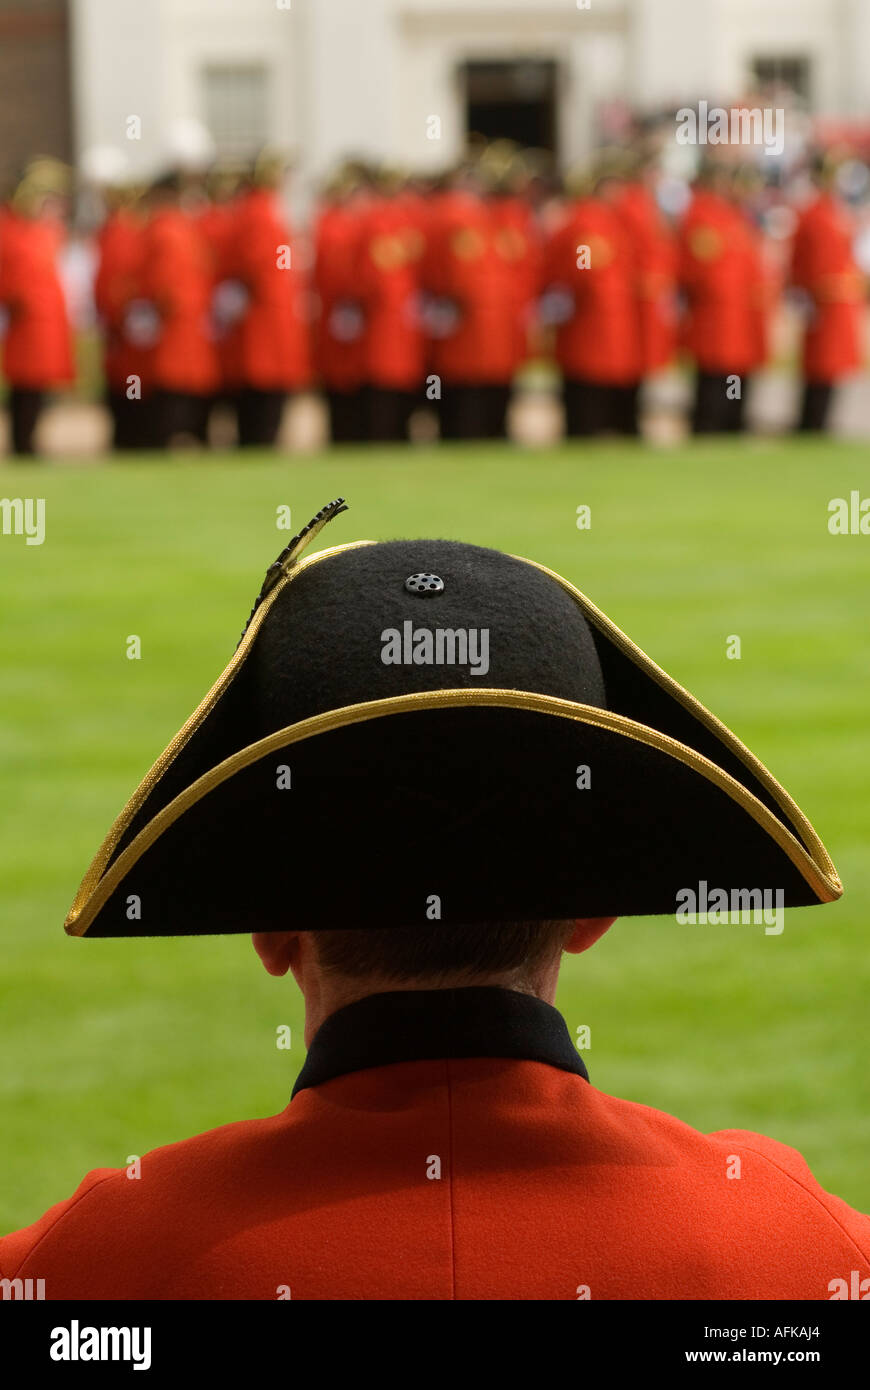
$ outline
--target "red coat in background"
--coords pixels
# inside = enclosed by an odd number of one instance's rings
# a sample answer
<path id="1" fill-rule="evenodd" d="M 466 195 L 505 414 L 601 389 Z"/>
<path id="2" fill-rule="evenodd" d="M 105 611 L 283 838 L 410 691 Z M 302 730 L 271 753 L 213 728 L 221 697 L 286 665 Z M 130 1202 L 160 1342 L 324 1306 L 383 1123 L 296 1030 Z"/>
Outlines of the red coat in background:
<path id="1" fill-rule="evenodd" d="M 177 207 L 164 207 L 152 214 L 145 232 L 142 283 L 142 296 L 154 304 L 160 317 L 160 329 L 151 360 L 152 386 L 166 391 L 194 395 L 208 395 L 216 390 L 218 381 L 217 359 L 210 324 L 212 274 L 205 240 L 194 219 Z"/>
<path id="2" fill-rule="evenodd" d="M 763 364 L 767 356 L 767 303 L 769 295 L 758 233 L 743 211 L 729 200 L 707 190 L 696 191 L 679 231 L 679 280 L 689 302 L 681 339 L 702 372 L 713 374 L 748 373 Z"/>
<path id="3" fill-rule="evenodd" d="M 238 339 L 215 302 L 221 288 L 231 279 L 230 260 L 235 229 L 237 204 L 235 198 L 209 203 L 196 214 L 196 222 L 207 246 L 211 292 L 211 320 L 219 373 L 219 391 L 231 391 L 238 382 L 240 377 Z"/>
<path id="4" fill-rule="evenodd" d="M 863 360 L 863 320 L 864 284 L 853 255 L 853 226 L 847 212 L 833 196 L 827 192 L 822 194 L 800 215 L 793 242 L 790 279 L 794 285 L 804 290 L 812 298 L 813 314 L 804 335 L 802 361 L 803 376 L 810 382 L 832 383 L 860 367 Z"/>
<path id="5" fill-rule="evenodd" d="M 318 215 L 315 231 L 315 253 L 313 279 L 318 305 L 313 346 L 316 368 L 321 381 L 329 391 L 355 392 L 362 384 L 364 372 L 364 352 L 361 311 L 357 303 L 358 291 L 355 274 L 362 221 L 354 203 L 342 201 L 323 205 Z"/>
<path id="6" fill-rule="evenodd" d="M 237 204 L 235 198 L 224 201 L 208 202 L 196 212 L 194 220 L 205 241 L 213 280 L 218 282 L 227 278 L 230 252 L 233 237 Z"/>
<path id="7" fill-rule="evenodd" d="M 411 259 L 422 270 L 427 242 L 429 226 L 429 197 L 411 188 L 405 188 L 395 195 L 394 201 L 403 212 L 406 230 L 405 235 Z"/>
<path id="8" fill-rule="evenodd" d="M 530 205 L 522 197 L 501 195 L 489 199 L 489 209 L 494 228 L 495 248 L 509 266 L 508 292 L 512 302 L 512 328 L 515 344 L 515 371 L 520 369 L 533 351 L 533 336 L 536 325 L 535 308 L 542 270 L 542 251 L 541 240 Z"/>
<path id="9" fill-rule="evenodd" d="M 226 268 L 230 277 L 243 283 L 249 296 L 247 307 L 230 336 L 240 378 L 238 385 L 266 392 L 297 390 L 309 384 L 311 372 L 305 283 L 298 265 L 298 248 L 283 218 L 275 192 L 258 187 L 242 195 L 236 206 Z"/>
<path id="10" fill-rule="evenodd" d="M 627 182 L 622 187 L 615 205 L 627 228 L 632 245 L 635 274 L 635 292 L 638 304 L 643 368 L 644 374 L 656 371 L 667 365 L 675 355 L 677 344 L 677 257 L 675 240 L 649 188 L 643 182 Z"/>
<path id="11" fill-rule="evenodd" d="M 129 304 L 140 296 L 145 254 L 145 229 L 140 219 L 128 209 L 121 208 L 110 212 L 97 236 L 98 265 L 94 285 L 95 304 L 103 329 L 103 363 L 108 386 L 115 392 L 126 392 L 128 379 L 132 374 L 147 384 L 152 379 L 151 362 L 152 350 L 132 343 L 125 331 L 125 316 Z"/>
<path id="12" fill-rule="evenodd" d="M 639 381 L 644 369 L 639 310 L 635 289 L 635 261 L 632 241 L 623 219 L 611 204 L 588 196 L 569 205 L 564 222 L 551 238 L 546 259 L 546 275 L 548 283 L 566 287 L 574 298 L 574 308 L 570 318 L 559 326 L 556 336 L 556 358 L 566 378 L 611 386 L 626 386 Z"/>
<path id="13" fill-rule="evenodd" d="M 513 267 L 498 239 L 498 226 L 487 204 L 478 197 L 464 191 L 452 191 L 434 198 L 422 271 L 424 287 L 438 299 L 452 303 L 456 318 L 448 332 L 431 339 L 429 351 L 431 370 L 447 382 L 465 385 L 504 385 L 511 381 L 517 366 L 516 288 L 512 280 Z"/>
<path id="14" fill-rule="evenodd" d="M 400 198 L 378 197 L 371 200 L 361 214 L 353 276 L 355 296 L 363 312 L 361 347 L 364 382 L 375 387 L 411 391 L 421 387 L 424 371 L 424 341 L 419 299 L 420 234 L 409 209 Z"/>
<path id="15" fill-rule="evenodd" d="M 3 372 L 12 387 L 41 390 L 69 383 L 75 378 L 71 328 L 57 263 L 63 235 L 61 225 L 49 218 L 28 217 L 7 209 L 0 223 L 0 301 L 9 313 L 9 323 L 3 346 Z"/>

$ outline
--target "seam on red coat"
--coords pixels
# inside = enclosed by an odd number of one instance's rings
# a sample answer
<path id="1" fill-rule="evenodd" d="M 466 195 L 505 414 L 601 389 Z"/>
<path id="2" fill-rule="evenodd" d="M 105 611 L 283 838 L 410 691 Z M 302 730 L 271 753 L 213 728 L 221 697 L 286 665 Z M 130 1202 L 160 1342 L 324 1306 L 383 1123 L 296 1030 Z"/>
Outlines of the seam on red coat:
<path id="1" fill-rule="evenodd" d="M 870 1254 L 861 1247 L 836 1215 L 828 1209 L 813 1190 L 788 1170 L 765 1153 L 751 1145 L 743 1143 L 743 1147 L 747 1148 L 751 1152 L 759 1156 L 801 1188 L 818 1205 L 825 1215 L 837 1225 L 845 1237 L 864 1260 L 870 1261 Z M 866 1213 L 856 1212 L 857 1215 L 866 1217 Z M 836 1194 L 826 1192 L 827 1196 L 836 1196 Z"/>
<path id="2" fill-rule="evenodd" d="M 456 1296 L 455 1226 L 454 1213 L 454 1193 L 453 1182 L 454 1160 L 453 1129 L 452 1094 L 450 1066 L 449 1059 L 445 1059 L 446 1082 L 448 1111 L 448 1147 L 449 1211 L 451 1255 L 451 1287 L 450 1298 L 455 1301 Z"/>
<path id="3" fill-rule="evenodd" d="M 29 1259 L 33 1256 L 45 1239 L 57 1229 L 65 1218 L 77 1205 L 104 1184 L 112 1179 L 120 1176 L 119 1171 L 114 1171 L 101 1179 L 76 1198 L 70 1199 L 70 1205 L 56 1218 L 23 1258 L 19 1264 L 14 1274 L 10 1274 L 10 1278 L 16 1278 Z M 18 1233 L 11 1231 L 10 1235 Z"/>

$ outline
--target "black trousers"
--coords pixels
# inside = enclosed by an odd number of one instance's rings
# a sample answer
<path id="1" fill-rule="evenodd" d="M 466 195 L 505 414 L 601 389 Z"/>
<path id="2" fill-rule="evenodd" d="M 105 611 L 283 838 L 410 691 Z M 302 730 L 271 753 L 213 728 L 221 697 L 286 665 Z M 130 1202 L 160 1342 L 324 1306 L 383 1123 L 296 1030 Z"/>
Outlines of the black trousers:
<path id="1" fill-rule="evenodd" d="M 511 394 L 511 384 L 461 384 L 446 382 L 442 384 L 442 398 L 439 403 L 440 431 L 443 440 L 469 439 L 502 439 L 507 437 L 507 417 Z"/>
<path id="2" fill-rule="evenodd" d="M 418 402 L 417 392 L 369 385 L 363 389 L 363 404 L 365 435 L 370 442 L 400 442 L 408 439 L 410 417 Z"/>
<path id="3" fill-rule="evenodd" d="M 246 387 L 237 394 L 238 443 L 239 447 L 273 447 L 278 437 L 287 393 L 282 390 L 275 391 Z"/>
<path id="4" fill-rule="evenodd" d="M 366 414 L 365 393 L 362 387 L 354 390 L 344 391 L 329 389 L 325 391 L 328 413 L 330 438 L 332 443 L 340 444 L 362 442 L 366 437 Z"/>
<path id="5" fill-rule="evenodd" d="M 823 383 L 804 381 L 798 429 L 802 432 L 823 432 L 827 430 L 829 418 L 834 396 L 833 383 Z"/>
<path id="6" fill-rule="evenodd" d="M 691 418 L 691 430 L 693 434 L 739 432 L 745 429 L 745 400 L 751 378 L 735 372 L 717 374 L 698 372 L 695 387 L 695 395 Z M 740 376 L 740 397 L 729 398 L 729 376 Z"/>
<path id="7" fill-rule="evenodd" d="M 150 447 L 164 449 L 169 447 L 173 438 L 179 435 L 190 435 L 204 442 L 207 437 L 207 425 L 210 397 L 161 389 L 154 392 L 149 404 L 150 424 Z"/>
<path id="8" fill-rule="evenodd" d="M 639 411 L 640 381 L 621 386 L 612 387 L 612 413 L 613 427 L 616 433 L 631 436 L 640 436 Z"/>
<path id="9" fill-rule="evenodd" d="M 563 381 L 563 400 L 565 412 L 565 433 L 567 437 L 586 437 L 609 433 L 631 436 L 639 435 L 638 407 L 640 382 L 619 386 L 568 378 Z"/>
<path id="10" fill-rule="evenodd" d="M 153 418 L 153 403 L 151 398 L 129 399 L 124 391 L 110 390 L 106 393 L 106 403 L 112 422 L 112 448 L 117 451 L 133 451 L 151 447 L 154 427 Z"/>
<path id="11" fill-rule="evenodd" d="M 11 387 L 8 400 L 11 426 L 11 446 L 13 454 L 26 456 L 35 454 L 34 435 L 37 424 L 46 402 L 46 392 L 41 389 Z"/>

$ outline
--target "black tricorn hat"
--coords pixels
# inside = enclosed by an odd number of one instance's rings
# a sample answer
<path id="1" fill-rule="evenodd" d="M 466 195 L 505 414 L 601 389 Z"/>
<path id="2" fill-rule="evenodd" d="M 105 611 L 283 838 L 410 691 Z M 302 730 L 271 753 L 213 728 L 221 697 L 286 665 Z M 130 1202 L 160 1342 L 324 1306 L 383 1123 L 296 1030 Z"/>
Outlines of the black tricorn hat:
<path id="1" fill-rule="evenodd" d="M 537 563 L 468 544 L 442 540 L 358 541 L 299 558 L 307 542 L 346 505 L 341 498 L 323 509 L 272 565 L 235 654 L 219 679 L 147 775 L 112 827 L 80 886 L 65 926 L 78 936 L 152 936 L 558 919 L 675 913 L 686 890 L 773 894 L 782 907 L 833 901 L 843 892 L 836 870 L 815 831 L 782 787 L 726 727 L 654 663 L 567 581 Z"/>

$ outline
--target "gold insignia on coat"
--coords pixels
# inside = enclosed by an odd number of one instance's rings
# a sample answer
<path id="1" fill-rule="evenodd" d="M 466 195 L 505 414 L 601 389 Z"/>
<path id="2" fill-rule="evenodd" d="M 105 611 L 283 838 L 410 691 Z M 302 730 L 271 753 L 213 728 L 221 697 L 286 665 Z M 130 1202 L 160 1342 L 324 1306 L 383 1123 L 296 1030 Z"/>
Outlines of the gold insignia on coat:
<path id="1" fill-rule="evenodd" d="M 414 227 L 408 227 L 403 231 L 403 236 L 407 259 L 411 261 L 419 260 L 423 255 L 425 248 L 425 239 L 421 229 Z"/>
<path id="2" fill-rule="evenodd" d="M 719 232 L 709 226 L 702 226 L 692 230 L 689 234 L 688 240 L 689 250 L 694 258 L 701 261 L 713 261 L 721 255 L 723 248 L 723 239 Z"/>
<path id="3" fill-rule="evenodd" d="M 513 227 L 504 227 L 497 231 L 495 238 L 496 249 L 505 260 L 514 261 L 521 259 L 525 255 L 527 248 L 526 239 L 518 229 Z"/>
<path id="4" fill-rule="evenodd" d="M 615 255 L 615 248 L 613 244 L 608 238 L 594 233 L 577 238 L 579 243 L 589 248 L 588 261 L 589 268 L 593 270 L 604 268 L 613 262 Z"/>
<path id="5" fill-rule="evenodd" d="M 404 265 L 409 258 L 405 243 L 399 235 L 378 235 L 369 243 L 369 253 L 376 266 L 383 271 L 389 271 L 397 269 Z"/>
<path id="6" fill-rule="evenodd" d="M 483 255 L 486 243 L 482 234 L 472 227 L 463 227 L 454 232 L 450 240 L 450 249 L 457 258 L 463 260 L 470 260 L 477 259 Z"/>

